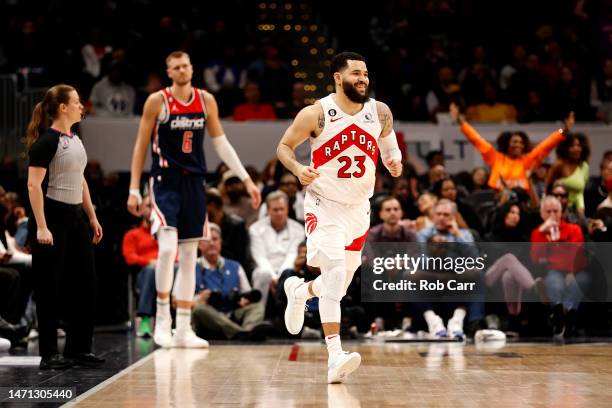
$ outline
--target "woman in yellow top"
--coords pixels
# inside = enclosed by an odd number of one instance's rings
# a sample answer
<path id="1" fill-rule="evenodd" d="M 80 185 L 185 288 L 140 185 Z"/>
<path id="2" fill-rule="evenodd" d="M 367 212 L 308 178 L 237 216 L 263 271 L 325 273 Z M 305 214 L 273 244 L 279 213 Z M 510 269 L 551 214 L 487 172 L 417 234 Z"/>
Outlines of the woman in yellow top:
<path id="1" fill-rule="evenodd" d="M 574 133 L 567 135 L 564 141 L 559 144 L 556 150 L 557 160 L 553 165 L 549 171 L 547 179 L 547 188 L 553 186 L 557 181 L 564 186 L 569 194 L 568 201 L 568 205 L 574 208 L 579 214 L 584 215 L 585 204 L 584 197 L 584 192 L 589 176 L 589 167 L 588 162 L 590 155 L 590 144 L 586 136 L 581 133 Z"/>
<path id="2" fill-rule="evenodd" d="M 511 189 L 517 187 L 530 191 L 529 175 L 531 171 L 540 164 L 543 160 L 558 144 L 564 140 L 565 136 L 574 123 L 574 115 L 572 111 L 565 121 L 565 128 L 557 130 L 533 148 L 527 135 L 523 132 L 503 132 L 497 139 L 497 150 L 464 120 L 459 113 L 457 105 L 453 103 L 450 107 L 450 115 L 460 124 L 462 132 L 481 154 L 485 162 L 491 169 L 488 185 L 495 190 Z"/>

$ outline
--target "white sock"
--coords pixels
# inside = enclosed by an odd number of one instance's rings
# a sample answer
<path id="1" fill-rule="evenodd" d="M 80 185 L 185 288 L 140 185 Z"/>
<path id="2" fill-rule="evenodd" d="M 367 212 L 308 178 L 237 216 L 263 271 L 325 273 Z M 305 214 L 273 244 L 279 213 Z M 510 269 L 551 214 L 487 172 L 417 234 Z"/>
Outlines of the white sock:
<path id="1" fill-rule="evenodd" d="M 319 297 L 320 293 L 321 285 L 321 278 L 319 275 L 314 281 L 309 282 L 305 282 L 296 289 L 295 294 L 297 298 L 308 299 L 315 297 Z M 311 288 L 315 295 L 314 297 L 310 290 Z M 311 282 L 313 283 L 311 287 Z"/>
<path id="2" fill-rule="evenodd" d="M 456 320 L 457 321 L 463 322 L 464 319 L 466 315 L 466 313 L 465 309 L 461 308 L 458 308 L 454 310 L 454 313 L 452 319 Z"/>
<path id="3" fill-rule="evenodd" d="M 156 320 L 171 320 L 170 307 L 170 299 L 168 298 L 163 299 L 159 297 L 157 297 L 156 301 L 157 305 L 156 314 Z"/>
<path id="4" fill-rule="evenodd" d="M 436 313 L 435 312 L 431 310 L 428 310 L 424 312 L 424 317 L 429 326 L 430 324 L 431 326 L 431 322 L 433 322 L 436 317 L 438 317 Z"/>
<path id="5" fill-rule="evenodd" d="M 191 330 L 191 309 L 183 308 L 177 308 L 176 313 L 176 332 L 184 333 Z"/>
<path id="6" fill-rule="evenodd" d="M 329 356 L 329 357 L 333 357 L 337 354 L 342 353 L 342 349 L 341 345 L 340 336 L 339 334 L 335 334 L 327 336 L 326 335 L 325 339 Z"/>

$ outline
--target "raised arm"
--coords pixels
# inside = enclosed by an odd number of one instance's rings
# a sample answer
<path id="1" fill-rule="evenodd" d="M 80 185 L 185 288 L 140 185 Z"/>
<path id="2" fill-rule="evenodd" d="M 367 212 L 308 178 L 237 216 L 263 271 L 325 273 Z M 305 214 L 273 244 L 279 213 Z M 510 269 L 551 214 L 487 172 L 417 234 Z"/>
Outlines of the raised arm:
<path id="1" fill-rule="evenodd" d="M 313 167 L 303 165 L 296 160 L 295 149 L 309 138 L 322 130 L 324 126 L 324 115 L 318 102 L 316 104 L 303 108 L 298 114 L 281 139 L 277 147 L 277 156 L 284 166 L 296 176 L 305 187 L 310 184 L 320 175 Z"/>
<path id="2" fill-rule="evenodd" d="M 129 212 L 136 216 L 140 216 L 142 212 L 141 204 L 142 200 L 140 192 L 140 185 L 142 173 L 151 136 L 157 117 L 161 111 L 163 102 L 161 95 L 158 93 L 154 93 L 149 96 L 145 102 L 132 157 L 131 170 L 130 187 L 127 205 Z"/>
<path id="3" fill-rule="evenodd" d="M 460 130 L 481 154 L 485 162 L 491 167 L 496 157 L 496 151 L 492 144 L 480 136 L 478 132 L 460 115 L 458 106 L 454 103 L 451 103 L 450 110 L 451 117 L 460 125 Z"/>
<path id="4" fill-rule="evenodd" d="M 399 177 L 401 174 L 403 169 L 402 162 L 402 154 L 397 141 L 397 137 L 393 128 L 393 116 L 391 111 L 385 103 L 377 101 L 377 110 L 380 123 L 382 128 L 379 140 L 379 147 L 383 163 L 393 177 Z"/>
<path id="5" fill-rule="evenodd" d="M 526 168 L 532 168 L 540 164 L 546 157 L 558 144 L 564 140 L 566 135 L 568 134 L 575 123 L 575 116 L 573 110 L 564 121 L 564 128 L 556 130 L 532 149 L 525 157 Z"/>
<path id="6" fill-rule="evenodd" d="M 204 91 L 204 100 L 206 105 L 207 115 L 207 129 L 210 135 L 213 146 L 218 155 L 222 160 L 243 182 L 251 198 L 251 203 L 254 208 L 258 208 L 261 203 L 261 195 L 259 190 L 250 177 L 244 167 L 234 148 L 229 142 L 223 130 L 219 116 L 218 106 L 213 95 Z"/>

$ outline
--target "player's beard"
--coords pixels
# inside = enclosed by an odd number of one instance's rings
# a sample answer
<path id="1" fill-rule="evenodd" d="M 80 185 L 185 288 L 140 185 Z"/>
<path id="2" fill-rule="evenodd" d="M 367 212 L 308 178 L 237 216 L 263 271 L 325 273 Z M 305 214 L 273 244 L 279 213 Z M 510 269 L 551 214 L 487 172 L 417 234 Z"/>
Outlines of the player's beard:
<path id="1" fill-rule="evenodd" d="M 367 84 L 363 95 L 355 88 L 359 83 L 354 85 L 348 81 L 342 81 L 342 87 L 343 91 L 348 98 L 350 100 L 355 103 L 359 103 L 363 104 L 369 100 L 369 88 Z"/>

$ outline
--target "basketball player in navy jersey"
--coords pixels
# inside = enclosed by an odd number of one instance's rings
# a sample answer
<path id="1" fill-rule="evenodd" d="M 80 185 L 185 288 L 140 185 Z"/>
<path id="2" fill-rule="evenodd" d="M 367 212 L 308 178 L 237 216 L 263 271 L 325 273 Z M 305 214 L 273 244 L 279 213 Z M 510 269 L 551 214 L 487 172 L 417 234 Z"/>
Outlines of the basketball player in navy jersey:
<path id="1" fill-rule="evenodd" d="M 203 141 L 206 128 L 212 139 L 212 143 L 219 156 L 232 171 L 244 182 L 255 209 L 261 202 L 260 192 L 248 175 L 235 151 L 227 139 L 220 123 L 217 104 L 213 95 L 191 85 L 193 70 L 188 53 L 177 51 L 170 54 L 166 60 L 168 77 L 172 80 L 172 86 L 151 94 L 146 100 L 132 157 L 130 189 L 127 205 L 129 212 L 139 217 L 141 210 L 140 182 L 148 145 L 152 143 L 152 164 L 149 185 L 152 207 L 152 233 L 157 235 L 159 251 L 156 266 L 157 309 L 154 336 L 155 343 L 163 347 L 180 347 L 197 348 L 208 347 L 208 342 L 196 336 L 191 327 L 191 309 L 195 288 L 195 269 L 198 241 L 207 237 L 205 190 L 206 165 L 203 150 Z M 170 294 L 173 281 L 173 268 L 178 248 L 179 266 L 173 293 L 176 299 L 176 333 L 171 335 Z"/>

